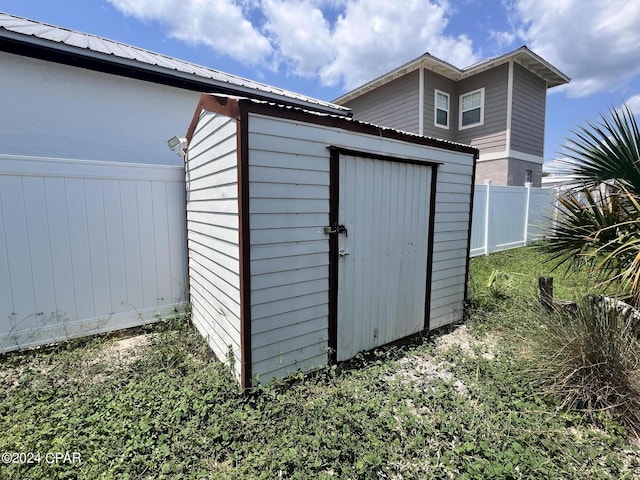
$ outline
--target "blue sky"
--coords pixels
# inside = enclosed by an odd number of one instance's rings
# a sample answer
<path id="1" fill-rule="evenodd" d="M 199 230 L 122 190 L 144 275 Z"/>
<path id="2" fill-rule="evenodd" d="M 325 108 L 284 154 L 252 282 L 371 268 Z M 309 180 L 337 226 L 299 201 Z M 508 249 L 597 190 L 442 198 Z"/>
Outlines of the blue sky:
<path id="1" fill-rule="evenodd" d="M 525 44 L 573 79 L 570 85 L 549 90 L 547 105 L 545 158 L 548 162 L 561 156 L 562 145 L 572 129 L 625 102 L 640 114 L 640 1 L 614 0 L 340 0 L 0 0 L 0 10 L 40 21 L 99 35 L 322 99 L 331 100 L 351 89 L 427 51 L 461 68 L 487 57 L 505 53 Z"/>

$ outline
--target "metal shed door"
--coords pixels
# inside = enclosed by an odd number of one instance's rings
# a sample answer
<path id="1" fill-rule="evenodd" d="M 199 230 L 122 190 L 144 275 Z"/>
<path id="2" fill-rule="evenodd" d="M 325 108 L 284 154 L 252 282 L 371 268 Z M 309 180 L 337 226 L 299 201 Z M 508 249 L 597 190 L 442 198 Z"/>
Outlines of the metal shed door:
<path id="1" fill-rule="evenodd" d="M 431 182 L 432 166 L 352 156 L 341 154 L 339 160 L 339 184 L 338 223 L 347 229 L 338 236 L 337 348 L 336 357 L 339 361 L 351 358 L 359 352 L 389 343 L 420 331 L 424 328 Z"/>

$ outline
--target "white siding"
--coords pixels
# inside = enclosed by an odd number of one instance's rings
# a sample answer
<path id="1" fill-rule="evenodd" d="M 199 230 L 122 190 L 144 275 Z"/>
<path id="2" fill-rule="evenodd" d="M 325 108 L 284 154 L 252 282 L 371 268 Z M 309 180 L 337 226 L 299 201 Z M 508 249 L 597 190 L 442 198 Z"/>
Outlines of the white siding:
<path id="1" fill-rule="evenodd" d="M 182 308 L 186 302 L 187 276 L 186 272 L 183 171 L 181 167 L 54 159 L 0 155 L 0 351 L 4 351 L 144 324 L 171 313 L 175 307 Z"/>
<path id="2" fill-rule="evenodd" d="M 251 260 L 252 372 L 264 381 L 298 371 L 306 371 L 326 364 L 328 340 L 328 237 L 323 232 L 323 227 L 329 224 L 329 162 L 327 146 L 308 142 L 316 130 L 314 126 L 295 128 L 291 140 L 285 136 L 292 126 L 279 120 L 251 115 L 249 119 L 250 213 Z"/>
<path id="3" fill-rule="evenodd" d="M 467 249 L 471 194 L 471 180 L 473 172 L 473 164 L 469 155 L 450 152 L 445 164 L 438 166 L 434 228 L 434 235 L 430 323 L 429 327 L 433 329 L 460 320 L 463 312 L 465 285 L 465 269 L 467 258 Z"/>
<path id="4" fill-rule="evenodd" d="M 204 111 L 200 117 L 197 128 L 190 142 L 186 172 L 187 192 L 187 232 L 189 259 L 190 291 L 192 306 L 192 320 L 219 359 L 226 362 L 231 362 L 230 353 L 233 357 L 234 374 L 239 378 L 241 363 L 240 310 L 240 283 L 238 219 L 238 189 L 236 121 L 231 118 Z"/>
<path id="5" fill-rule="evenodd" d="M 252 345 L 259 346 L 252 353 L 252 371 L 264 380 L 324 365 L 327 359 L 328 332 L 329 242 L 322 228 L 329 224 L 329 145 L 336 145 L 359 151 L 439 162 L 436 202 L 434 257 L 432 285 L 431 329 L 458 320 L 462 316 L 470 207 L 471 181 L 473 166 L 472 155 L 348 131 L 332 127 L 251 114 L 249 118 L 250 210 L 252 293 Z"/>

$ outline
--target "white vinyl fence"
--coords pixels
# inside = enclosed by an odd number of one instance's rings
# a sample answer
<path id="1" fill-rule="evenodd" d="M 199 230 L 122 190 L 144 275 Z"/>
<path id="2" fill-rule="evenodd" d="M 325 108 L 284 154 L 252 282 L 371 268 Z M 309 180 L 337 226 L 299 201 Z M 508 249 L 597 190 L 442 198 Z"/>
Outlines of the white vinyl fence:
<path id="1" fill-rule="evenodd" d="M 0 155 L 0 352 L 143 324 L 168 315 L 186 306 L 187 292 L 184 173 L 182 167 L 23 157 Z"/>
<path id="2" fill-rule="evenodd" d="M 531 241 L 541 239 L 550 219 L 553 217 L 556 188 L 532 188 L 530 184 L 522 187 L 512 186 L 494 186 L 488 181 L 483 185 L 475 185 L 470 256 L 487 255 L 492 252 L 520 247 Z"/>

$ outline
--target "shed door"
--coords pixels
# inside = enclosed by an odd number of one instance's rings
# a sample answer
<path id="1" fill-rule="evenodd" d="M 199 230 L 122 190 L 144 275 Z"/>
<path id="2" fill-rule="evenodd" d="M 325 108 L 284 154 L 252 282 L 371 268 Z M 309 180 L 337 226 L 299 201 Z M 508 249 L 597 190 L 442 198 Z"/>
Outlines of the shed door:
<path id="1" fill-rule="evenodd" d="M 425 293 L 427 279 L 431 177 L 432 166 L 360 157 L 340 154 L 339 162 L 338 224 L 343 225 L 347 231 L 338 235 L 338 255 L 337 332 L 336 357 L 338 361 L 353 358 L 358 352 L 386 344 L 423 330 L 425 319 Z"/>

